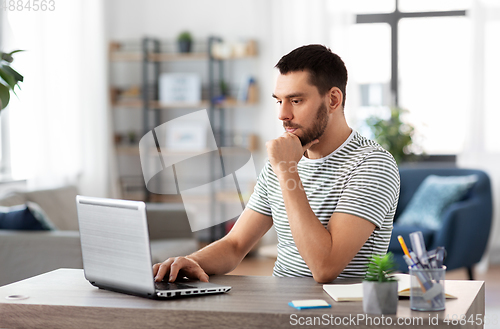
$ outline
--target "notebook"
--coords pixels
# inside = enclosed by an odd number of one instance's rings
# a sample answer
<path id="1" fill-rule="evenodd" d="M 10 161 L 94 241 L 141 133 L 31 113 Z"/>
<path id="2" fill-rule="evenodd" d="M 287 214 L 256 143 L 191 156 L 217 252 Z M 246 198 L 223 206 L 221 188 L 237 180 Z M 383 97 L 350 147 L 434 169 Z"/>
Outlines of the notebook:
<path id="1" fill-rule="evenodd" d="M 355 284 L 327 284 L 323 285 L 324 291 L 328 293 L 336 302 L 355 301 L 362 301 L 363 297 L 363 290 L 362 283 L 357 283 Z M 409 297 L 410 295 L 411 279 L 409 274 L 397 274 L 393 275 L 398 279 L 398 295 L 401 297 Z M 456 299 L 457 297 L 448 293 L 445 293 L 445 297 L 448 299 Z"/>
<path id="2" fill-rule="evenodd" d="M 145 203 L 137 201 L 119 200 L 78 196 L 76 197 L 82 254 L 85 278 L 93 285 L 100 288 L 150 298 L 167 298 L 205 294 L 221 293 L 229 291 L 232 287 L 197 281 L 185 280 L 179 280 L 173 283 L 154 281 Z"/>

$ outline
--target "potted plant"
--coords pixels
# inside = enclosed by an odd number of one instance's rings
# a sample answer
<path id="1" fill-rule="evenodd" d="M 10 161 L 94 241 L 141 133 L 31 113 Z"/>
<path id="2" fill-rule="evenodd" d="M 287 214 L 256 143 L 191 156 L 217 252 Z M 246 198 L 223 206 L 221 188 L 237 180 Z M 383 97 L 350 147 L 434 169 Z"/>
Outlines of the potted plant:
<path id="1" fill-rule="evenodd" d="M 363 281 L 363 309 L 366 314 L 396 314 L 398 302 L 398 284 L 397 280 L 393 275 L 396 268 L 396 264 L 393 258 L 393 254 L 390 252 L 383 256 L 374 255 L 370 261 L 366 274 Z"/>
<path id="2" fill-rule="evenodd" d="M 15 89 L 13 88 L 17 85 L 19 89 L 18 83 L 23 81 L 23 76 L 13 69 L 10 65 L 13 61 L 12 55 L 15 53 L 22 51 L 23 50 L 16 50 L 9 53 L 0 52 L 0 110 L 4 109 L 9 104 L 10 98 L 10 90 L 15 94 Z"/>
<path id="3" fill-rule="evenodd" d="M 177 39 L 179 48 L 180 53 L 187 53 L 191 52 L 191 48 L 193 39 L 191 34 L 187 31 L 183 31 L 185 32 L 180 33 Z"/>

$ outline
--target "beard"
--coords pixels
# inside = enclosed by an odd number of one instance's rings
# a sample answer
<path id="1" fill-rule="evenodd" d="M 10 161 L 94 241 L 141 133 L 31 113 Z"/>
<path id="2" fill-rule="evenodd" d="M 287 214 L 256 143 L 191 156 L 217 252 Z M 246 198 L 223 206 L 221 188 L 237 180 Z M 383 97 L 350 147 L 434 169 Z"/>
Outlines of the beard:
<path id="1" fill-rule="evenodd" d="M 316 139 L 322 136 L 327 127 L 328 121 L 328 111 L 326 105 L 322 103 L 319 107 L 316 113 L 316 119 L 311 128 L 307 129 L 303 129 L 303 136 L 297 135 L 300 141 L 302 146 L 306 145 Z M 286 120 L 283 124 L 284 128 L 290 127 L 291 128 L 303 128 L 302 126 L 293 124 Z"/>

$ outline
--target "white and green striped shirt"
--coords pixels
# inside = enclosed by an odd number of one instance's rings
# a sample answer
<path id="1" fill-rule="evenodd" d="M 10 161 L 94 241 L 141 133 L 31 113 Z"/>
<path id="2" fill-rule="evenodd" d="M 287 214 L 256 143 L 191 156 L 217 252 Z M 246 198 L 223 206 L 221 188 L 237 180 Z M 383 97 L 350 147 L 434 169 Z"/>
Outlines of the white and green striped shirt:
<path id="1" fill-rule="evenodd" d="M 393 219 L 398 202 L 400 182 L 398 168 L 391 154 L 376 143 L 365 138 L 353 131 L 347 140 L 337 149 L 326 157 L 319 159 L 309 159 L 303 156 L 296 167 L 312 210 L 326 229 L 333 212 L 346 213 L 366 219 L 377 226 L 358 253 L 344 269 L 338 278 L 359 278 L 364 276 L 369 260 L 373 254 L 383 255 L 387 252 L 393 225 Z M 311 272 L 300 255 L 292 236 L 281 190 L 277 177 L 268 161 L 260 174 L 252 195 L 247 206 L 251 209 L 267 216 L 272 216 L 278 239 L 278 257 L 274 267 L 273 275 L 280 277 L 313 276 Z"/>

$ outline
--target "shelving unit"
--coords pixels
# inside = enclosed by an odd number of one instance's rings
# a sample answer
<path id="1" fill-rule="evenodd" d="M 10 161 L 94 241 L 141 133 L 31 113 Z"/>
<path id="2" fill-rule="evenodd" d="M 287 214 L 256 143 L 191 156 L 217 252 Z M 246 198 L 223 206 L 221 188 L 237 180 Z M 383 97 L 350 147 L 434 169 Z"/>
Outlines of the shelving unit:
<path id="1" fill-rule="evenodd" d="M 165 105 L 157 101 L 149 101 L 149 107 L 155 109 L 163 109 L 167 110 L 172 109 L 188 109 L 207 108 L 211 105 L 209 101 L 202 101 L 196 104 L 189 104 L 181 103 Z M 239 108 L 252 107 L 256 105 L 254 102 L 242 102 L 232 99 L 228 99 L 214 105 L 214 107 L 219 108 Z M 130 108 L 143 109 L 144 105 L 143 101 L 139 100 L 121 100 L 113 104 L 113 107 L 118 108 Z"/>
<path id="2" fill-rule="evenodd" d="M 114 42 L 110 44 L 110 51 L 109 58 L 111 64 L 128 65 L 140 64 L 141 81 L 139 86 L 135 85 L 130 86 L 123 91 L 115 87 L 110 88 L 111 100 L 113 111 L 127 111 L 134 121 L 141 117 L 142 127 L 140 122 L 135 122 L 137 128 L 136 139 L 131 142 L 123 142 L 123 133 L 115 136 L 118 165 L 135 164 L 137 176 L 130 173 L 120 174 L 123 191 L 123 197 L 127 199 L 138 199 L 150 202 L 183 202 L 178 195 L 159 195 L 150 193 L 146 188 L 143 179 L 141 183 L 142 172 L 137 170 L 139 154 L 138 142 L 142 136 L 164 122 L 165 113 L 183 111 L 202 109 L 207 109 L 216 142 L 218 147 L 232 146 L 228 138 L 230 133 L 226 126 L 226 116 L 228 111 L 240 108 L 244 109 L 256 106 L 258 100 L 252 99 L 247 102 L 238 101 L 235 97 L 227 97 L 221 101 L 217 84 L 224 78 L 224 66 L 228 61 L 232 61 L 242 58 L 256 58 L 256 53 L 240 55 L 236 57 L 223 58 L 216 55 L 213 49 L 214 45 L 222 39 L 211 36 L 205 46 L 201 46 L 192 53 L 177 53 L 171 50 L 164 50 L 159 39 L 145 38 L 141 41 L 140 49 L 129 49 L 122 44 Z M 194 104 L 178 103 L 161 104 L 159 100 L 159 82 L 160 74 L 165 71 L 162 64 L 175 65 L 177 63 L 193 63 L 193 66 L 203 64 L 208 70 L 208 82 L 205 86 L 204 96 L 200 102 Z M 213 191 L 211 203 L 234 201 L 222 192 Z M 211 239 L 215 239 L 223 233 L 224 227 L 212 228 Z M 246 135 L 250 149 L 254 148 L 256 144 L 256 135 Z M 172 155 L 185 155 L 190 151 L 172 151 Z M 137 185 L 142 184 L 142 189 Z"/>

